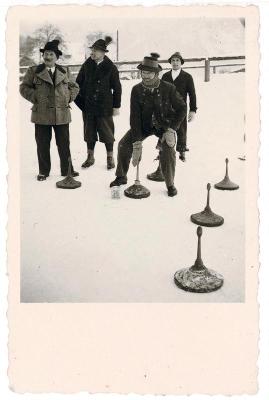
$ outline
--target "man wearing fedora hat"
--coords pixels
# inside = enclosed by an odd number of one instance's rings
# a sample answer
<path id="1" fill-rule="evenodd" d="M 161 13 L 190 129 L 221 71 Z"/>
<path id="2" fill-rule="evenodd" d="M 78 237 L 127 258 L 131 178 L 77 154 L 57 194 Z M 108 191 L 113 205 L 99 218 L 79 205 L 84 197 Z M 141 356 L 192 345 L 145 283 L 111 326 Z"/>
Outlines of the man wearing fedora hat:
<path id="1" fill-rule="evenodd" d="M 68 172 L 68 166 L 70 154 L 69 124 L 71 121 L 70 104 L 75 98 L 79 92 L 79 88 L 77 84 L 71 80 L 68 69 L 57 64 L 56 61 L 62 53 L 58 48 L 59 40 L 52 40 L 45 45 L 40 51 L 43 55 L 44 63 L 37 66 L 29 67 L 20 86 L 20 92 L 22 96 L 33 104 L 31 120 L 35 125 L 35 137 L 37 145 L 37 151 L 39 167 L 38 181 L 44 181 L 49 176 L 51 167 L 50 152 L 50 143 L 52 136 L 52 127 L 55 133 L 56 142 L 60 159 L 61 176 L 66 176 Z M 71 166 L 73 176 L 79 175 Z"/>
<path id="2" fill-rule="evenodd" d="M 189 110 L 188 117 L 184 118 L 184 119 L 177 132 L 178 141 L 177 142 L 177 150 L 180 154 L 179 158 L 183 161 L 185 161 L 185 151 L 188 150 L 186 145 L 187 137 L 187 121 L 190 122 L 194 120 L 197 109 L 196 102 L 196 93 L 193 79 L 191 75 L 182 69 L 182 65 L 184 64 L 184 60 L 179 52 L 176 52 L 170 56 L 168 60 L 172 67 L 173 68 L 162 76 L 162 79 L 175 85 L 177 90 L 181 95 L 186 103 L 187 101 L 187 96 L 189 99 Z"/>
<path id="3" fill-rule="evenodd" d="M 110 187 L 127 183 L 127 174 L 131 158 L 134 166 L 138 164 L 141 158 L 142 152 L 142 141 L 153 134 L 159 138 L 160 160 L 168 192 L 168 196 L 174 196 L 178 193 L 174 185 L 174 181 L 176 160 L 174 147 L 176 142 L 176 131 L 186 115 L 186 105 L 184 101 L 177 91 L 174 85 L 159 79 L 159 73 L 162 69 L 158 62 L 158 53 L 151 53 L 151 56 L 144 57 L 143 62 L 136 67 L 141 71 L 142 82 L 134 86 L 131 93 L 130 129 L 120 141 L 118 147 L 118 160 L 115 180 L 111 182 Z"/>
<path id="4" fill-rule="evenodd" d="M 97 40 L 91 47 L 91 55 L 83 64 L 79 72 L 76 80 L 80 88 L 79 94 L 75 102 L 82 111 L 84 124 L 84 140 L 87 144 L 87 159 L 82 165 L 83 168 L 87 168 L 93 165 L 95 161 L 94 154 L 95 145 L 97 140 L 104 143 L 107 151 L 107 169 L 111 169 L 115 167 L 113 155 L 114 135 L 114 127 L 113 116 L 118 115 L 121 104 L 121 98 L 122 90 L 118 71 L 115 65 L 105 54 L 108 52 L 107 47 L 111 42 L 112 38 L 107 36 L 104 40 L 102 39 Z"/>

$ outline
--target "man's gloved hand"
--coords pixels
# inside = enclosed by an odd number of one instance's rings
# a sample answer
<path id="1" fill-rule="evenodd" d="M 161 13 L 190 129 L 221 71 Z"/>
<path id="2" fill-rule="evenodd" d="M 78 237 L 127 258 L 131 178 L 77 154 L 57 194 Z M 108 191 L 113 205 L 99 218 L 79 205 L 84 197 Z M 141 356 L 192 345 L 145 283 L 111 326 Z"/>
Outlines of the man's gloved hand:
<path id="1" fill-rule="evenodd" d="M 165 140 L 169 147 L 174 147 L 176 143 L 176 131 L 170 128 L 168 128 L 163 134 L 161 141 L 163 143 Z"/>
<path id="2" fill-rule="evenodd" d="M 142 141 L 137 141 L 133 143 L 132 163 L 134 167 L 138 165 L 138 164 L 141 160 L 142 154 Z"/>

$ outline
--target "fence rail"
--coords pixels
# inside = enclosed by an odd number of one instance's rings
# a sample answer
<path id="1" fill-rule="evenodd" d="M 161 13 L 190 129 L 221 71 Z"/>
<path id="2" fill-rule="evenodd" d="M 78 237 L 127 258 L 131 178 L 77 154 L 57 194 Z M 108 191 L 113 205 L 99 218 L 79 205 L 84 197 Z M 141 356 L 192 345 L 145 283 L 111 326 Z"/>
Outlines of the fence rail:
<path id="1" fill-rule="evenodd" d="M 245 66 L 245 56 L 225 56 L 227 57 L 189 58 L 185 59 L 184 70 L 193 69 L 204 69 L 204 79 L 206 82 L 210 80 L 210 72 L 216 73 L 219 68 L 224 67 L 241 67 Z M 119 71 L 120 79 L 137 79 L 140 75 L 140 71 L 135 67 L 142 61 L 119 61 L 115 63 Z M 63 66 L 69 66 L 72 75 L 76 76 L 82 64 L 66 64 Z M 169 64 L 167 60 L 160 60 L 159 64 L 163 65 L 163 72 L 171 69 L 165 65 Z M 27 70 L 28 66 L 20 66 L 20 80 Z M 133 65 L 133 68 L 121 68 L 128 65 Z M 234 63 L 225 64 L 224 61 L 234 61 Z M 201 63 L 201 65 L 187 65 L 191 63 Z M 237 60 L 242 62 L 236 62 Z"/>

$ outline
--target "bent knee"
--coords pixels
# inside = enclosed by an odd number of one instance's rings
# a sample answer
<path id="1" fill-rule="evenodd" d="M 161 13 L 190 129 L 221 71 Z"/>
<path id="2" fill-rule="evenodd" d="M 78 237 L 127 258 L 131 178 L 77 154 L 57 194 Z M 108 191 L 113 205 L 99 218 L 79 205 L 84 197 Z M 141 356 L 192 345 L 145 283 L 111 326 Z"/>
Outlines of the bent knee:
<path id="1" fill-rule="evenodd" d="M 172 154 L 175 153 L 175 145 L 172 147 L 168 146 L 166 142 L 165 142 L 163 143 L 162 144 L 162 150 L 164 153 L 168 153 Z"/>

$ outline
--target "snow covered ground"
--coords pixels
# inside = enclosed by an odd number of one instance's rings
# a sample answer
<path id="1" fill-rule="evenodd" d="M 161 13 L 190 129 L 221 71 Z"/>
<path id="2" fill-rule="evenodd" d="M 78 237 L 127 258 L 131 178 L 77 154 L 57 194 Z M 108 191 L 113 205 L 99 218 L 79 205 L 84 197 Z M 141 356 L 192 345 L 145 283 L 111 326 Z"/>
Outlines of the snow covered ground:
<path id="1" fill-rule="evenodd" d="M 36 182 L 36 176 L 38 172 L 34 128 L 30 121 L 30 103 L 21 99 L 21 279 L 21 302 L 244 302 L 245 259 L 244 254 L 244 225 L 245 163 L 236 158 L 244 153 L 244 73 L 212 75 L 211 82 L 204 83 L 200 76 L 194 74 L 198 103 L 197 119 L 189 125 L 188 135 L 190 151 L 185 164 L 177 160 L 175 184 L 179 193 L 173 198 L 168 198 L 164 184 L 146 180 L 146 174 L 156 169 L 157 165 L 153 160 L 157 155 L 155 137 L 151 137 L 144 142 L 140 181 L 152 192 L 150 198 L 139 200 L 129 199 L 122 194 L 120 199 L 112 199 L 109 184 L 114 178 L 115 170 L 107 171 L 105 148 L 100 142 L 96 147 L 96 165 L 84 171 L 80 166 L 86 156 L 86 146 L 83 141 L 81 113 L 76 106 L 72 105 L 71 142 L 72 159 L 76 170 L 80 172 L 81 188 L 71 191 L 56 189 L 55 183 L 60 179 L 59 161 L 54 138 L 52 142 L 52 175 L 44 182 Z M 225 156 L 230 159 L 230 178 L 241 186 L 239 190 L 230 193 L 211 189 L 211 208 L 225 218 L 224 226 L 216 228 L 203 228 L 202 247 L 202 258 L 206 266 L 224 275 L 224 286 L 216 292 L 207 294 L 197 294 L 185 292 L 174 285 L 173 276 L 178 269 L 191 266 L 195 262 L 197 245 L 196 226 L 190 220 L 190 215 L 203 210 L 206 202 L 206 183 L 213 184 L 223 179 L 225 170 Z M 120 116 L 115 119 L 117 143 L 129 127 L 129 101 L 131 87 L 138 81 L 123 81 L 123 104 Z M 130 166 L 128 186 L 134 183 L 135 169 Z"/>

